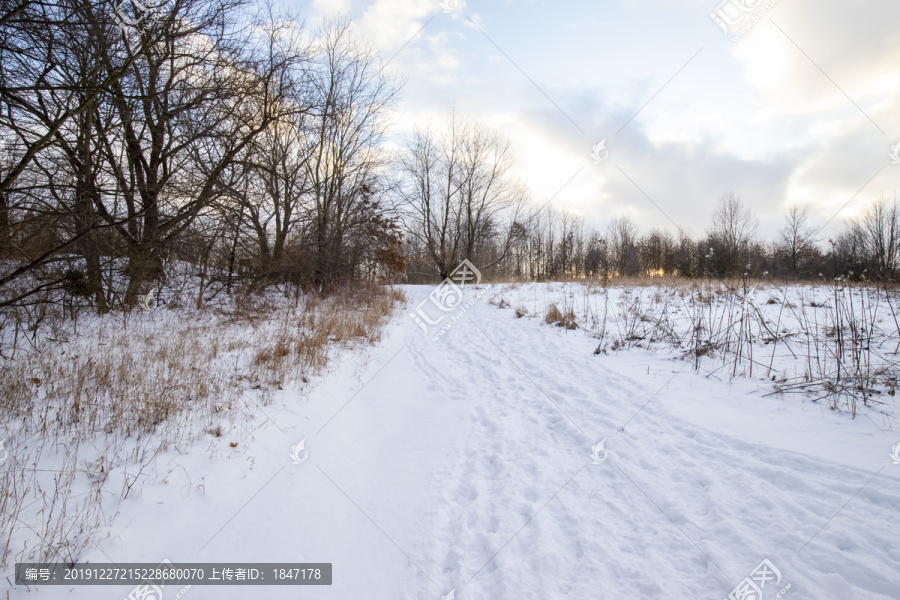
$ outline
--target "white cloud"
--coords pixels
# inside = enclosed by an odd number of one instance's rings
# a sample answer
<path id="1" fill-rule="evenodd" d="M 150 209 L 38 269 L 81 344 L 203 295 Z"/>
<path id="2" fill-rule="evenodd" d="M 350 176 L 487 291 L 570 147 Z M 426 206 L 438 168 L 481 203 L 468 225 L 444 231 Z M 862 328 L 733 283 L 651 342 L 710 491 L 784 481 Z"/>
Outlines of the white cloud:
<path id="1" fill-rule="evenodd" d="M 386 51 L 397 50 L 410 40 L 422 27 L 429 16 L 439 10 L 439 4 L 433 0 L 377 0 L 365 8 L 361 16 L 356 22 L 360 31 L 378 47 Z"/>
<path id="2" fill-rule="evenodd" d="M 555 5 L 546 0 L 479 4 L 476 18 L 509 59 L 458 13 L 442 14 L 439 0 L 358 0 L 354 10 L 358 30 L 372 39 L 386 58 L 396 52 L 434 15 L 435 19 L 392 61 L 390 69 L 408 81 L 396 120 L 398 133 L 429 117 L 439 122 L 454 101 L 462 113 L 481 119 L 511 136 L 522 176 L 528 180 L 538 201 L 547 201 L 581 165 L 587 167 L 553 202 L 600 221 L 625 209 L 651 226 L 672 226 L 616 167 L 626 172 L 678 223 L 701 232 L 718 195 L 733 190 L 751 204 L 763 220 L 763 231 L 776 230 L 786 205 L 796 202 L 809 205 L 815 218 L 824 223 L 883 166 L 883 170 L 848 208 L 846 214 L 876 195 L 900 190 L 900 165 L 890 165 L 889 150 L 900 138 L 900 66 L 900 3 L 884 0 L 855 4 L 834 0 L 782 0 L 738 42 L 730 42 L 707 16 L 719 0 L 647 0 L 639 4 L 624 0 L 601 4 L 584 0 Z M 594 166 L 587 153 L 601 137 L 609 137 L 610 160 Z M 666 85 L 676 70 L 702 46 L 702 52 Z M 316 6 L 345 5 L 350 0 L 316 1 Z M 614 133 L 646 103 L 642 111 L 618 136 Z"/>

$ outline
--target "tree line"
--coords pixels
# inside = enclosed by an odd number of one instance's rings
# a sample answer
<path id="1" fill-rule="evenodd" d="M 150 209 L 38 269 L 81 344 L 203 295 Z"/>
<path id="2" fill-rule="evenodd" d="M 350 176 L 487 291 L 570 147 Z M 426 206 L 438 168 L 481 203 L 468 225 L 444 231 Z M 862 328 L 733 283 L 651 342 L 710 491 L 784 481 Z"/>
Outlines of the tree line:
<path id="1" fill-rule="evenodd" d="M 501 235 L 486 236 L 473 245 L 478 251 L 467 256 L 477 265 L 491 265 L 490 274 L 504 278 L 535 281 L 582 279 L 677 277 L 692 278 L 769 278 L 785 281 L 804 281 L 841 278 L 857 281 L 895 282 L 900 276 L 900 199 L 880 197 L 844 224 L 836 235 L 826 239 L 812 220 L 807 207 L 791 206 L 785 211 L 781 228 L 772 240 L 764 240 L 758 234 L 758 220 L 748 206 L 734 193 L 726 193 L 718 198 L 710 221 L 704 233 L 695 236 L 681 229 L 674 233 L 661 227 L 643 231 L 637 222 L 627 215 L 614 217 L 603 231 L 587 226 L 583 218 L 551 207 L 522 208 Z M 407 241 L 408 275 L 414 281 L 429 281 L 427 274 L 439 272 L 428 243 L 413 238 Z"/>
<path id="2" fill-rule="evenodd" d="M 285 281 L 322 288 L 380 269 L 402 270 L 401 234 L 393 206 L 383 144 L 389 108 L 397 97 L 400 85 L 380 72 L 380 58 L 353 38 L 349 19 L 333 18 L 313 33 L 304 32 L 293 17 L 237 0 L 172 0 L 149 12 L 142 4 L 69 0 L 1 0 L 0 13 L 0 241 L 2 306 L 45 301 L 61 290 L 85 298 L 103 312 L 114 306 L 134 306 L 139 293 L 166 274 L 166 263 L 176 260 L 195 264 L 201 279 L 227 271 L 230 279 L 242 273 L 260 281 Z"/>

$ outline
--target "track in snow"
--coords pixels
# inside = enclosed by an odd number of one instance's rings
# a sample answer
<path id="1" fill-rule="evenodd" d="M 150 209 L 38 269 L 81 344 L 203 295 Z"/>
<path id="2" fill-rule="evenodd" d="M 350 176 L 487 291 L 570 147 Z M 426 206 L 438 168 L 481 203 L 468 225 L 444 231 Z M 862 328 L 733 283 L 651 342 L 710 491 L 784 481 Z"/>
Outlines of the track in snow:
<path id="1" fill-rule="evenodd" d="M 843 425 L 837 440 L 852 440 L 863 459 L 849 465 L 822 459 L 814 444 L 786 450 L 781 443 L 762 443 L 770 420 L 773 440 L 795 414 L 769 410 L 780 401 L 758 398 L 751 383 L 727 385 L 693 374 L 683 362 L 637 353 L 595 357 L 590 338 L 515 316 L 481 301 L 437 341 L 431 341 L 405 313 L 394 323 L 362 372 L 347 360 L 321 382 L 307 401 L 285 396 L 247 439 L 246 458 L 216 462 L 196 456 L 162 456 L 160 470 L 170 472 L 169 483 L 148 486 L 141 497 L 125 504 L 109 538 L 88 554 L 91 562 L 122 561 L 305 561 L 334 563 L 334 585 L 307 589 L 191 587 L 186 598 L 316 598 L 436 600 L 452 592 L 456 600 L 543 598 L 723 598 L 766 557 L 792 586 L 784 598 L 885 600 L 900 597 L 900 474 L 885 453 L 896 441 L 859 420 Z M 834 422 L 803 415 L 802 430 L 830 445 Z M 65 594 L 70 598 L 125 598 L 128 588 L 79 588 Z M 308 439 L 309 461 L 292 466 L 288 450 L 301 438 Z M 728 428 L 705 427 L 698 407 L 712 407 Z M 416 306 L 433 288 L 407 286 L 410 307 Z M 184 492 L 179 468 L 193 484 L 203 476 L 204 494 Z M 591 449 L 603 439 L 607 455 L 594 465 Z M 753 435 L 743 435 L 738 424 L 744 419 L 754 427 Z M 771 600 L 779 590 L 766 586 L 764 600 Z"/>

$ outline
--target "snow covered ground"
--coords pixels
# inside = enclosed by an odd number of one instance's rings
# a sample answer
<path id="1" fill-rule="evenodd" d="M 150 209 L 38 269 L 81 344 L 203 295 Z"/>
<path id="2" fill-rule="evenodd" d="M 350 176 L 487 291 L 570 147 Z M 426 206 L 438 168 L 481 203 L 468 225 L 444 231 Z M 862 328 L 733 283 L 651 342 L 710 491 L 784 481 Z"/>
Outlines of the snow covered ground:
<path id="1" fill-rule="evenodd" d="M 770 379 L 696 373 L 680 353 L 661 346 L 595 353 L 599 340 L 581 327 L 571 331 L 543 323 L 547 303 L 567 294 L 563 286 L 530 284 L 467 289 L 467 312 L 434 341 L 435 325 L 427 335 L 409 315 L 434 289 L 429 286 L 405 286 L 409 307 L 391 322 L 381 342 L 367 351 L 346 352 L 327 374 L 314 378 L 310 393 L 276 393 L 272 404 L 204 447 L 174 448 L 157 456 L 141 490 L 119 504 L 116 520 L 78 560 L 82 562 L 332 562 L 334 585 L 317 587 L 167 587 L 165 598 L 317 598 L 381 600 L 567 598 L 724 599 L 766 559 L 779 577 L 765 580 L 762 599 L 900 599 L 900 467 L 890 455 L 900 436 L 893 424 L 893 395 L 877 405 L 860 407 L 857 417 L 796 395 L 774 396 Z M 125 599 L 133 587 L 13 587 L 9 597 Z M 308 458 L 296 465 L 290 450 L 304 439 Z M 516 318 L 517 305 L 540 318 Z"/>

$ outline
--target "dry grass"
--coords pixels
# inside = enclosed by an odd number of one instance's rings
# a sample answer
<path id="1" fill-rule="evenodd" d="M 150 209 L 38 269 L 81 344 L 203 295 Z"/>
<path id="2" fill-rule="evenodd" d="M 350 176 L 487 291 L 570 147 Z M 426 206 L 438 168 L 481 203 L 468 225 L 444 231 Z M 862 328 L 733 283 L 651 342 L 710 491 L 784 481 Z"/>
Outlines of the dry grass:
<path id="1" fill-rule="evenodd" d="M 572 330 L 578 327 L 575 315 L 573 311 L 567 310 L 564 314 L 555 304 L 551 304 L 546 313 L 544 319 L 545 323 L 555 325 L 559 327 L 563 327 L 568 330 Z"/>
<path id="2" fill-rule="evenodd" d="M 768 282 L 706 280 L 648 287 L 642 286 L 618 288 L 587 281 L 576 284 L 547 284 L 540 293 L 545 296 L 540 302 L 535 292 L 532 313 L 543 311 L 544 322 L 564 326 L 570 320 L 599 340 L 595 354 L 630 348 L 667 348 L 690 362 L 695 370 L 713 377 L 764 377 L 772 383 L 772 394 L 797 394 L 814 402 L 822 402 L 835 410 L 847 409 L 854 418 L 860 406 L 871 407 L 884 403 L 887 396 L 894 396 L 900 374 L 900 299 L 894 287 L 840 280 L 812 285 L 778 285 Z"/>
<path id="3" fill-rule="evenodd" d="M 507 308 L 511 305 L 505 299 L 501 298 L 493 298 L 489 300 L 489 304 L 496 306 L 501 309 Z"/>
<path id="4" fill-rule="evenodd" d="M 254 407 L 270 403 L 275 389 L 300 388 L 327 365 L 335 347 L 362 346 L 377 342 L 396 304 L 405 300 L 401 292 L 391 288 L 367 287 L 327 297 L 244 297 L 229 310 L 170 311 L 99 317 L 80 323 L 56 321 L 46 337 L 35 335 L 4 358 L 0 376 L 0 409 L 4 415 L 9 457 L 0 485 L 0 527 L 8 534 L 1 560 L 75 561 L 94 529 L 110 521 L 100 497 L 125 498 L 139 481 L 141 471 L 157 454 L 175 444 L 190 444 L 254 416 Z M 115 489 L 109 489 L 108 474 L 126 471 Z M 75 488 L 91 492 L 72 496 Z"/>

